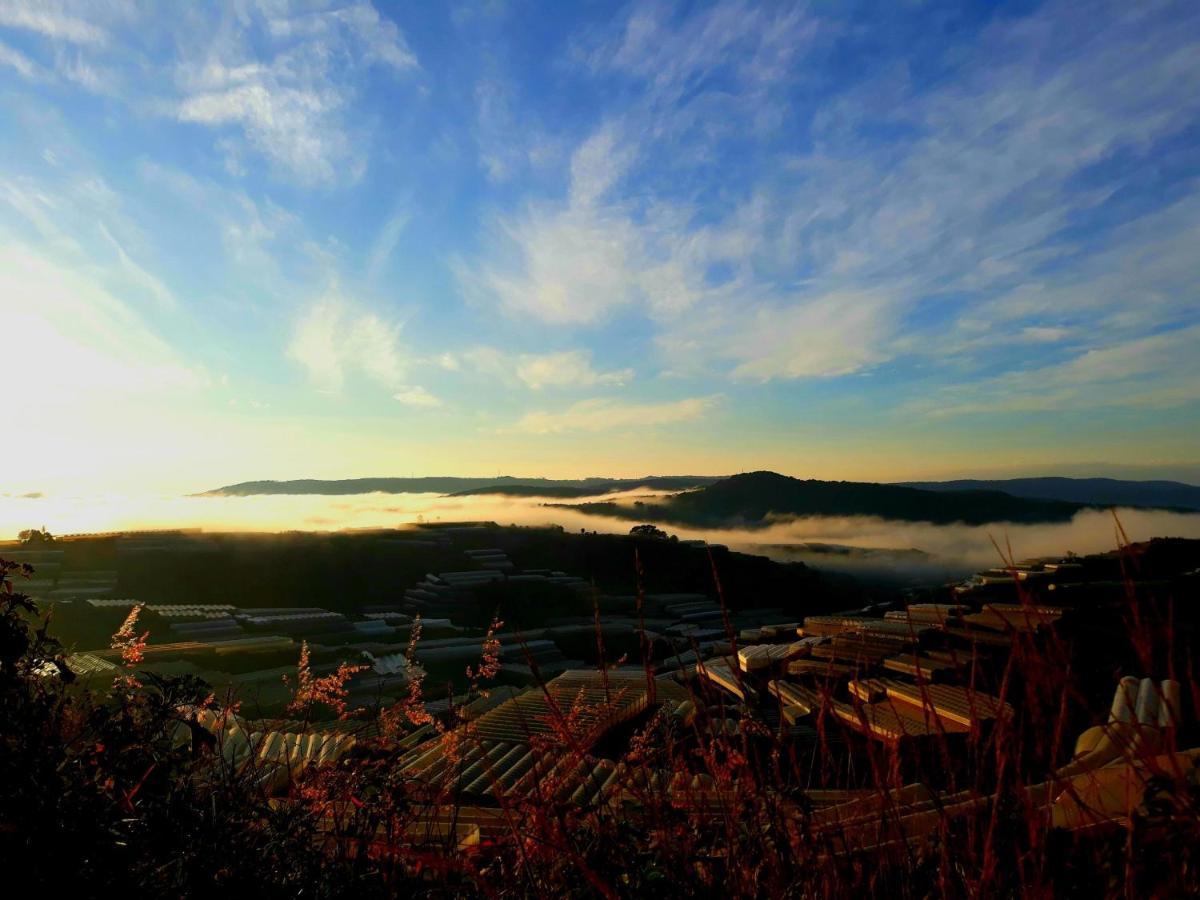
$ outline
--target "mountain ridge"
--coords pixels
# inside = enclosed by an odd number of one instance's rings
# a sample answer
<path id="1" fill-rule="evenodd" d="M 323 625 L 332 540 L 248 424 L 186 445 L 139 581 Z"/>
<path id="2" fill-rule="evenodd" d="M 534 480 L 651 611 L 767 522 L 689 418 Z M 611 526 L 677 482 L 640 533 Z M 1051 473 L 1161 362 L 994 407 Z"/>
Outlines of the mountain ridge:
<path id="1" fill-rule="evenodd" d="M 564 488 L 620 490 L 643 486 L 677 490 L 702 486 L 719 480 L 726 476 L 649 476 L 623 479 L 599 477 L 575 479 L 524 478 L 506 475 L 488 478 L 452 476 L 394 477 L 371 477 L 347 479 L 307 479 L 246 481 L 201 492 L 193 496 L 322 495 L 348 495 L 368 493 L 431 493 L 446 494 L 479 493 L 488 488 Z"/>
<path id="2" fill-rule="evenodd" d="M 1166 480 L 1150 480 L 1136 481 L 1107 478 L 1072 478 L 1056 476 L 1042 476 L 1007 479 L 964 479 L 945 481 L 913 481 L 896 483 L 904 486 L 934 491 L 979 490 L 1000 490 L 1013 496 L 1037 499 L 1052 499 L 1110 506 L 1143 506 L 1165 509 L 1186 509 L 1200 511 L 1200 487 L 1182 482 Z"/>
<path id="3" fill-rule="evenodd" d="M 798 479 L 762 470 L 733 476 L 653 475 L 637 478 L 613 478 L 596 476 L 576 479 L 555 479 L 504 475 L 491 477 L 439 476 L 332 479 L 257 480 L 227 485 L 194 496 L 322 495 L 333 496 L 372 493 L 431 493 L 456 496 L 489 495 L 559 499 L 577 499 L 639 488 L 676 491 L 706 488 L 735 477 L 772 475 L 793 482 L 828 485 L 873 485 L 880 488 L 901 488 L 937 494 L 987 493 L 1004 495 L 1011 498 L 1097 507 L 1124 506 L 1183 511 L 1200 511 L 1200 486 L 1169 480 L 1134 481 L 1108 478 L 1073 478 L 1052 476 L 1006 479 L 969 479 L 883 483 Z"/>
<path id="4" fill-rule="evenodd" d="M 1064 501 L 1021 498 L 997 491 L 935 491 L 866 482 L 802 480 L 766 471 L 739 474 L 698 489 L 649 502 L 637 501 L 628 505 L 607 501 L 572 504 L 548 504 L 555 506 L 568 506 L 582 512 L 636 520 L 697 527 L 763 527 L 781 518 L 870 516 L 899 521 L 977 525 L 998 522 L 1064 522 L 1091 505 Z"/>

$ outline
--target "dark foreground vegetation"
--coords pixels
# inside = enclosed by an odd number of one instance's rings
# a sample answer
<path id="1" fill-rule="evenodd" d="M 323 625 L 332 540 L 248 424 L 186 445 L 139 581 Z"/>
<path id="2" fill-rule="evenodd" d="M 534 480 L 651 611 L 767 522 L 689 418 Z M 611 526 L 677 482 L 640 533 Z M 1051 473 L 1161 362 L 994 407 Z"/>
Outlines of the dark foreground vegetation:
<path id="1" fill-rule="evenodd" d="M 894 741 L 873 741 L 839 717 L 832 664 L 812 682 L 806 726 L 793 725 L 779 705 L 763 701 L 766 674 L 733 670 L 729 689 L 716 691 L 702 664 L 694 677 L 662 678 L 638 652 L 608 653 L 597 611 L 597 671 L 566 674 L 523 695 L 540 712 L 519 735 L 533 766 L 503 788 L 488 774 L 513 752 L 488 735 L 506 692 L 493 684 L 500 667 L 499 620 L 481 634 L 479 660 L 468 668 L 466 690 L 450 705 L 427 705 L 419 676 L 396 703 L 356 711 L 345 704 L 353 666 L 316 674 L 304 649 L 289 678 L 288 723 L 257 723 L 200 679 L 147 670 L 148 638 L 135 608 L 116 628 L 110 643 L 121 664 L 109 684 L 80 684 L 54 637 L 54 624 L 20 588 L 36 571 L 4 562 L 0 614 L 0 859 L 9 885 L 28 885 L 46 896 L 379 896 L 1045 896 L 1186 896 L 1200 890 L 1200 793 L 1195 750 L 1198 691 L 1195 670 L 1198 544 L 1167 540 L 1078 563 L 1093 581 L 1073 583 L 1060 628 L 1031 627 L 1050 616 L 1044 598 L 1015 575 L 1006 596 L 1025 625 L 993 636 L 970 631 L 960 669 L 968 690 L 1012 706 L 993 723 Z M 1154 728 L 1134 726 L 1095 786 L 1068 776 L 1080 732 L 1103 719 L 1116 683 L 1128 675 L 1170 680 L 1182 687 Z M 239 756 L 236 746 L 258 747 L 250 730 L 287 732 L 300 742 L 339 728 L 356 728 L 353 748 L 328 765 L 271 766 L 265 753 Z M 1118 814 L 1082 821 L 1073 796 L 1060 816 L 1062 795 L 1137 784 Z M 621 544 L 640 612 L 661 538 Z M 705 552 L 711 588 L 725 609 L 720 554 Z M 219 581 L 222 570 L 205 557 L 196 569 Z M 407 651 L 411 660 L 422 637 L 414 626 Z M 736 659 L 739 636 L 729 629 L 728 640 Z M 935 589 L 924 600 L 952 600 Z"/>

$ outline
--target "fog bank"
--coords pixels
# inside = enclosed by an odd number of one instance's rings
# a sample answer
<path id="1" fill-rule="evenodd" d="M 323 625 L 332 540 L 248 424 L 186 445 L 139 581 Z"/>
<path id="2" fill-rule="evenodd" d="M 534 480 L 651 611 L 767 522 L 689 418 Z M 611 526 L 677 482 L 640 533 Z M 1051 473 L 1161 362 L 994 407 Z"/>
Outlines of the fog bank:
<path id="1" fill-rule="evenodd" d="M 570 531 L 626 533 L 635 521 L 583 514 L 567 506 L 546 507 L 540 498 L 485 496 L 450 497 L 430 494 L 373 494 L 348 496 L 158 497 L 54 495 L 0 497 L 0 538 L 14 538 L 20 529 L 44 526 L 57 535 L 139 529 L 172 528 L 242 531 L 329 530 L 406 526 L 414 523 L 483 520 L 520 525 L 559 525 Z M 703 529 L 662 526 L 682 538 L 700 538 L 784 560 L 800 559 L 818 567 L 864 571 L 902 569 L 926 577 L 953 577 L 999 563 L 992 539 L 1020 558 L 1074 552 L 1083 554 L 1113 549 L 1117 544 L 1113 513 L 1088 509 L 1068 522 L 1036 525 L 999 522 L 983 526 L 944 526 L 861 517 L 788 519 L 759 529 Z M 1200 515 L 1122 508 L 1116 513 L 1131 541 L 1161 536 L 1200 538 Z M 798 545 L 841 545 L 873 553 L 829 553 Z M 926 555 L 882 553 L 889 550 L 920 550 Z"/>

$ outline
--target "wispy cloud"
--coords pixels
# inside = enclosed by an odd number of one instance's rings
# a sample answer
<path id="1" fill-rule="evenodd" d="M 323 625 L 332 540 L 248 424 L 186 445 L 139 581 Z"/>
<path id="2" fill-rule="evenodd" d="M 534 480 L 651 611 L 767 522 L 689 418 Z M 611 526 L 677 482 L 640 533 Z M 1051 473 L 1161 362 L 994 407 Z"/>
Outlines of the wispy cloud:
<path id="1" fill-rule="evenodd" d="M 232 261 L 243 267 L 244 272 L 259 275 L 278 268 L 278 262 L 269 251 L 272 244 L 282 238 L 297 238 L 300 223 L 295 215 L 266 198 L 256 200 L 240 187 L 230 187 L 209 178 L 199 178 L 185 171 L 142 159 L 137 166 L 137 173 L 143 185 L 166 201 L 177 204 L 189 220 L 199 219 L 210 224 L 216 231 L 222 247 Z"/>
<path id="2" fill-rule="evenodd" d="M 115 251 L 121 268 L 131 282 L 148 293 L 161 305 L 171 308 L 177 306 L 177 302 L 168 287 L 156 276 L 131 259 L 123 247 L 104 224 L 100 222 L 99 230 Z"/>
<path id="3" fill-rule="evenodd" d="M 768 303 L 748 303 L 746 308 L 709 304 L 703 311 L 665 333 L 660 343 L 675 372 L 694 370 L 713 357 L 731 362 L 730 377 L 739 380 L 768 381 L 778 378 L 825 378 L 852 374 L 888 358 L 882 347 L 895 328 L 895 317 L 890 305 L 893 299 L 888 294 L 846 290 L 815 297 L 785 298 Z"/>
<path id="4" fill-rule="evenodd" d="M 538 205 L 513 218 L 499 220 L 494 227 L 495 261 L 480 269 L 467 266 L 460 267 L 460 279 L 468 291 L 499 302 L 512 313 L 529 314 L 556 324 L 585 324 L 603 319 L 611 310 L 631 302 L 638 296 L 637 269 L 641 266 L 637 231 L 625 217 L 598 208 L 596 202 L 617 182 L 629 156 L 618 148 L 618 137 L 605 128 L 583 143 L 572 156 L 570 196 L 566 205 Z"/>
<path id="5" fill-rule="evenodd" d="M 580 350 L 542 354 L 521 354 L 516 361 L 516 373 L 519 379 L 532 389 L 591 387 L 601 385 L 624 385 L 633 378 L 632 368 L 610 371 L 598 371 L 593 368 L 590 352 Z"/>
<path id="6" fill-rule="evenodd" d="M 1020 337 L 1019 365 L 1039 344 L 1051 352 L 1078 320 L 1042 295 L 1011 303 L 1060 269 L 1078 265 L 1123 215 L 1115 202 L 1137 160 L 1200 116 L 1200 41 L 1165 12 L 1114 6 L 1096 29 L 1071 30 L 1072 7 L 1054 3 L 1022 19 L 999 18 L 941 63 L 954 75 L 924 82 L 893 67 L 814 96 L 798 55 L 822 34 L 846 34 L 836 16 L 754 8 L 726 1 L 687 14 L 663 9 L 635 9 L 617 30 L 583 45 L 577 56 L 590 72 L 622 76 L 641 87 L 621 110 L 603 109 L 604 123 L 580 142 L 570 161 L 568 186 L 561 203 L 540 201 L 499 215 L 491 232 L 492 252 L 482 265 L 459 268 L 464 287 L 475 299 L 557 326 L 592 327 L 624 315 L 649 321 L 663 363 L 673 371 L 722 366 L 728 378 L 762 380 L 845 376 L 902 357 L 953 358 L 957 366 L 989 370 L 997 363 L 969 333 L 971 323 L 995 316 L 1009 302 L 1007 333 Z M 1127 299 L 1109 291 L 1089 308 L 1106 324 L 1132 318 Z M 1140 306 L 1141 329 L 1161 327 L 1177 314 L 1178 303 Z M 1187 278 L 1173 266 L 1171 278 L 1150 277 L 1188 291 Z M 775 116 L 780 102 L 800 111 L 800 123 Z M 730 141 L 755 162 L 740 169 Z M 1134 281 L 1154 267 L 1129 266 Z M 1086 240 L 1074 231 L 1082 220 L 1091 225 Z"/>
<path id="7" fill-rule="evenodd" d="M 570 193 L 569 206 L 573 209 L 586 209 L 594 207 L 620 180 L 630 167 L 634 159 L 636 147 L 621 138 L 614 126 L 606 125 L 593 134 L 576 149 L 570 160 Z"/>
<path id="8" fill-rule="evenodd" d="M 720 398 L 714 395 L 659 403 L 624 402 L 603 398 L 584 400 L 558 411 L 536 411 L 525 414 L 514 426 L 515 431 L 543 434 L 574 431 L 595 432 L 621 430 L 634 430 L 699 420 L 714 407 Z"/>
<path id="9" fill-rule="evenodd" d="M 515 109 L 516 103 L 511 84 L 496 77 L 487 77 L 479 81 L 474 90 L 475 111 L 480 165 L 493 183 L 504 183 L 528 167 L 530 160 L 530 137 L 527 123 L 522 122 Z"/>
<path id="10" fill-rule="evenodd" d="M 421 386 L 409 386 L 393 394 L 393 399 L 407 406 L 422 408 L 429 408 L 441 406 L 441 401 Z"/>
<path id="11" fill-rule="evenodd" d="M 401 210 L 389 217 L 380 230 L 368 253 L 367 260 L 367 268 L 368 278 L 375 280 L 380 276 L 389 258 L 395 250 L 405 229 L 411 220 L 411 216 L 407 211 Z"/>
<path id="12" fill-rule="evenodd" d="M 267 29 L 272 36 L 279 38 L 319 38 L 329 42 L 348 41 L 360 49 L 365 62 L 384 65 L 399 71 L 405 71 L 419 67 L 417 57 L 411 50 L 403 34 L 394 22 L 382 16 L 370 2 L 359 2 L 346 5 L 334 5 L 327 8 L 300 8 L 292 11 L 286 5 L 270 7 L 267 17 Z"/>
<path id="13" fill-rule="evenodd" d="M 454 352 L 448 351 L 438 355 L 434 361 L 443 370 L 479 375 L 510 387 L 524 387 L 532 390 L 589 388 L 602 386 L 621 387 L 633 380 L 635 374 L 633 368 L 599 369 L 594 364 L 591 351 L 582 349 L 536 353 L 511 353 L 492 346 L 481 345 Z"/>
<path id="14" fill-rule="evenodd" d="M 134 258 L 133 253 L 148 254 L 150 245 L 143 231 L 131 218 L 121 196 L 102 178 L 83 169 L 50 179 L 26 178 L 7 180 L 0 176 L 0 224 L 4 219 L 4 207 L 8 206 L 28 223 L 40 238 L 42 248 L 77 270 L 90 269 L 92 277 L 134 304 L 149 297 L 159 310 L 176 310 L 180 305 L 165 281 Z"/>
<path id="15" fill-rule="evenodd" d="M 249 148 L 262 155 L 280 171 L 307 184 L 352 182 L 361 177 L 366 160 L 348 136 L 351 126 L 343 116 L 353 103 L 357 77 L 369 66 L 381 66 L 400 74 L 416 69 L 418 64 L 398 27 L 367 3 L 292 13 L 285 7 L 266 7 L 264 16 L 246 15 L 235 34 L 221 33 L 196 59 L 179 64 L 178 80 L 182 94 L 174 110 L 179 120 L 218 128 L 230 126 L 239 130 Z M 239 145 L 225 137 L 219 145 L 225 147 L 231 165 L 237 169 Z"/>
<path id="16" fill-rule="evenodd" d="M 1200 239 L 1200 5 L 1104 1 L 1090 8 L 1053 0 L 1020 9 L 885 3 L 877 8 L 720 0 L 698 4 L 559 5 L 531 32 L 527 7 L 472 13 L 344 0 L 257 0 L 173 7 L 115 0 L 0 0 L 0 141 L 0 246 L 21 247 L 60 275 L 30 267 L 38 298 L 85 279 L 143 343 L 135 358 L 165 367 L 164 384 L 203 365 L 231 375 L 230 391 L 296 414 L 347 415 L 347 430 L 430 409 L 449 435 L 507 420 L 510 433 L 603 433 L 693 421 L 708 454 L 727 453 L 729 423 L 748 421 L 776 449 L 804 439 L 796 409 L 818 411 L 832 441 L 867 427 L 984 445 L 1001 425 L 1047 412 L 1088 410 L 1093 432 L 1114 434 L 1127 417 L 1151 422 L 1161 459 L 1187 458 L 1200 378 L 1184 349 L 1200 324 L 1195 258 Z M 98 353 L 63 313 L 50 330 Z M 102 353 L 99 382 L 125 379 Z M 597 455 L 619 444 L 596 437 Z M 311 388 L 342 394 L 335 404 Z"/>
<path id="17" fill-rule="evenodd" d="M 181 121 L 213 126 L 234 125 L 241 127 L 249 144 L 283 169 L 307 182 L 331 181 L 339 176 L 338 161 L 348 157 L 349 145 L 343 135 L 333 129 L 331 116 L 341 106 L 341 98 L 333 91 L 286 86 L 259 72 L 229 72 L 226 77 L 218 76 L 221 86 L 192 93 L 179 103 L 177 114 Z"/>
<path id="18" fill-rule="evenodd" d="M 287 349 L 288 356 L 305 368 L 311 381 L 319 390 L 332 393 L 340 391 L 349 377 L 357 375 L 398 393 L 404 392 L 403 377 L 408 363 L 399 345 L 401 325 L 386 321 L 376 314 L 352 309 L 346 301 L 336 296 L 329 296 L 312 305 L 297 322 Z"/>
<path id="19" fill-rule="evenodd" d="M 1089 349 L 1055 365 L 1036 367 L 966 384 L 942 388 L 932 396 L 910 404 L 909 410 L 937 418 L 978 414 L 1088 410 L 1108 407 L 1171 408 L 1200 400 L 1200 358 L 1195 351 L 1200 344 L 1200 325 Z"/>
<path id="20" fill-rule="evenodd" d="M 817 34 L 822 20 L 796 5 L 771 8 L 735 0 L 711 4 L 685 16 L 667 4 L 646 4 L 635 7 L 615 33 L 601 38 L 594 46 L 581 48 L 587 63 L 593 70 L 618 72 L 640 81 L 653 104 L 660 108 L 685 104 L 688 95 L 699 98 L 705 89 L 723 77 L 756 94 L 764 86 L 780 82 Z"/>
<path id="21" fill-rule="evenodd" d="M 0 66 L 5 66 L 13 69 L 24 78 L 31 79 L 36 78 L 38 69 L 35 63 L 23 54 L 4 43 L 0 43 Z"/>
<path id="22" fill-rule="evenodd" d="M 3 0 L 0 4 L 0 26 L 28 30 L 49 38 L 79 44 L 99 44 L 107 40 L 105 31 L 82 16 L 72 14 L 67 11 L 68 6 L 80 6 L 80 12 L 85 12 L 87 8 L 79 4 L 54 3 L 47 0 Z"/>

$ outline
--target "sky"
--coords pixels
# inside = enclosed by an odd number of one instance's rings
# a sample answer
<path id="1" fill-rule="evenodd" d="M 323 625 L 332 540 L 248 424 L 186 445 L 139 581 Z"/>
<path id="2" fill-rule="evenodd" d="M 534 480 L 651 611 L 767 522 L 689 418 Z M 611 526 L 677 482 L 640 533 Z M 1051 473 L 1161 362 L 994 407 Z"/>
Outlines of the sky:
<path id="1" fill-rule="evenodd" d="M 7 384 L 2 492 L 148 488 L 189 492 L 256 478 L 445 474 L 577 476 L 731 472 L 767 468 L 803 477 L 870 479 L 1049 474 L 1200 478 L 1200 3 L 601 3 L 137 2 L 133 0 L 0 0 L 0 324 Z"/>

